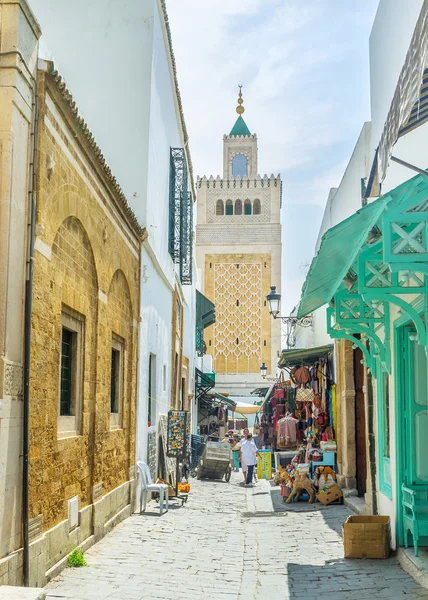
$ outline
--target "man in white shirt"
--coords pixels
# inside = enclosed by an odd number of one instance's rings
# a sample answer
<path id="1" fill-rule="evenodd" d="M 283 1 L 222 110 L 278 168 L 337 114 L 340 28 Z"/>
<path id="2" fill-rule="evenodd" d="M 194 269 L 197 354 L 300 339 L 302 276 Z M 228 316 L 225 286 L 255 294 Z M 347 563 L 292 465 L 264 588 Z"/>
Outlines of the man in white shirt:
<path id="1" fill-rule="evenodd" d="M 247 433 L 247 439 L 241 442 L 241 461 L 246 465 L 247 469 L 246 482 L 246 487 L 252 484 L 254 468 L 257 463 L 257 458 L 259 455 L 257 447 L 252 438 L 252 433 Z"/>

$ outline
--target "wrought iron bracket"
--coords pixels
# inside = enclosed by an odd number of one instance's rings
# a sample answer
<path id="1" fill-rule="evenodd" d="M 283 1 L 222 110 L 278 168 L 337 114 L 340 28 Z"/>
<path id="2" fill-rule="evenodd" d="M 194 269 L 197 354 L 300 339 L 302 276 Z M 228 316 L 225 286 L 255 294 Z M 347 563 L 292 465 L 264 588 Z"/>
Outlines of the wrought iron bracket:
<path id="1" fill-rule="evenodd" d="M 284 325 L 298 326 L 303 327 L 311 327 L 313 323 L 313 315 L 309 315 L 299 319 L 296 317 L 289 316 L 285 317 L 279 316 L 273 317 L 276 319 L 280 319 Z"/>

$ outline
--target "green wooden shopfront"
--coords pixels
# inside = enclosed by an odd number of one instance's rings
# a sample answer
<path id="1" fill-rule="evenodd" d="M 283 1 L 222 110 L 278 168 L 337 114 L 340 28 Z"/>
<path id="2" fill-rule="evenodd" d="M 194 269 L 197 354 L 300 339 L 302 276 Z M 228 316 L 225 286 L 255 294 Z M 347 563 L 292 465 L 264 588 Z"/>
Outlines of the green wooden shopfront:
<path id="1" fill-rule="evenodd" d="M 418 175 L 363 208 L 325 233 L 317 255 L 314 259 L 303 287 L 298 317 L 305 316 L 327 304 L 327 326 L 330 336 L 339 342 L 343 339 L 349 340 L 362 351 L 365 365 L 373 377 L 376 399 L 376 446 L 377 498 L 378 513 L 391 516 L 394 544 L 415 546 L 428 544 L 428 397 L 427 374 L 428 349 L 427 344 L 428 301 L 427 294 L 428 270 L 428 176 Z"/>

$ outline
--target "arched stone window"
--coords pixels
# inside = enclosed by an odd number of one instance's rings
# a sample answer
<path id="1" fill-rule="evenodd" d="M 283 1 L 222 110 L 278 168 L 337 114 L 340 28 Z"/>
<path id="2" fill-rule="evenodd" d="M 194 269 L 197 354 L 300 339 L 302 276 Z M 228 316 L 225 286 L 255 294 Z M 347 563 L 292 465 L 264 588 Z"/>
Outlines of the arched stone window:
<path id="1" fill-rule="evenodd" d="M 255 199 L 253 205 L 253 214 L 256 215 L 260 215 L 261 213 L 261 206 L 260 201 L 259 199 Z"/>
<path id="2" fill-rule="evenodd" d="M 242 201 L 239 199 L 235 201 L 235 215 L 242 215 Z"/>
<path id="3" fill-rule="evenodd" d="M 226 203 L 226 215 L 233 215 L 233 203 L 231 200 L 227 200 Z"/>
<path id="4" fill-rule="evenodd" d="M 242 154 L 238 154 L 232 158 L 232 174 L 235 179 L 238 176 L 242 177 L 248 175 L 248 162 L 246 157 Z"/>
<path id="5" fill-rule="evenodd" d="M 251 201 L 248 199 L 246 199 L 244 205 L 244 214 L 246 215 L 250 215 L 252 214 L 252 210 Z"/>
<path id="6" fill-rule="evenodd" d="M 222 200 L 220 199 L 219 199 L 216 204 L 216 215 L 224 215 L 224 204 Z"/>

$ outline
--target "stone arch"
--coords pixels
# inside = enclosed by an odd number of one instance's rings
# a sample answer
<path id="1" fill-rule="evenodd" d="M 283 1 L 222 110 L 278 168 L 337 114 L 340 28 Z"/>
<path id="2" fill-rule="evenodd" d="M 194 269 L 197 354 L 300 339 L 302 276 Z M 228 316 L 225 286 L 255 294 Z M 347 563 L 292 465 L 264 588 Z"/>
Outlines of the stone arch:
<path id="1" fill-rule="evenodd" d="M 42 238 L 45 243 L 52 246 L 57 232 L 63 222 L 69 217 L 74 217 L 80 222 L 85 232 L 92 231 L 97 231 L 99 227 L 96 211 L 90 210 L 91 204 L 95 201 L 94 197 L 85 191 L 78 190 L 77 187 L 71 184 L 65 184 L 59 188 L 55 194 L 47 201 L 43 213 L 49 215 L 49 219 L 45 224 L 46 229 Z M 102 256 L 93 253 L 94 260 L 96 265 L 97 272 L 100 273 Z"/>
<path id="2" fill-rule="evenodd" d="M 244 214 L 247 215 L 251 215 L 252 213 L 252 209 L 251 200 L 247 199 L 246 198 L 244 205 Z"/>
<path id="3" fill-rule="evenodd" d="M 220 199 L 218 199 L 216 205 L 216 216 L 220 216 L 224 215 L 224 204 L 222 200 Z"/>
<path id="4" fill-rule="evenodd" d="M 109 308 L 113 306 L 120 315 L 120 319 L 121 323 L 119 327 L 119 320 L 117 317 L 118 326 L 121 330 L 116 332 L 124 337 L 121 332 L 126 333 L 124 325 L 125 321 L 129 323 L 129 327 L 132 328 L 133 318 L 133 310 L 130 289 L 127 279 L 124 273 L 121 269 L 117 269 L 113 274 L 108 291 L 107 300 Z"/>
<path id="5" fill-rule="evenodd" d="M 239 199 L 238 198 L 235 202 L 235 209 L 234 214 L 237 215 L 242 215 L 242 201 Z"/>
<path id="6" fill-rule="evenodd" d="M 260 215 L 261 213 L 261 204 L 259 199 L 255 199 L 253 203 L 253 214 L 256 215 Z"/>
<path id="7" fill-rule="evenodd" d="M 44 408 L 46 416 L 46 430 L 52 432 L 55 440 L 64 427 L 59 405 L 62 345 L 63 328 L 69 329 L 71 322 L 75 325 L 80 341 L 80 349 L 76 359 L 76 364 L 80 371 L 79 378 L 76 382 L 79 390 L 73 428 L 78 432 L 74 444 L 74 452 L 79 458 L 79 467 L 73 475 L 73 483 L 84 507 L 91 502 L 92 485 L 91 472 L 93 465 L 93 448 L 87 443 L 92 431 L 93 416 L 96 410 L 98 359 L 98 276 L 92 244 L 84 224 L 75 216 L 67 216 L 59 226 L 52 244 L 52 257 L 46 273 L 39 271 L 37 283 L 40 297 L 34 299 L 33 320 L 38 318 L 38 335 L 50 338 L 52 353 L 43 394 L 46 398 Z M 45 464 L 50 465 L 60 474 L 61 488 L 64 494 L 64 502 L 54 515 L 44 513 L 44 520 L 49 528 L 67 517 L 66 486 L 65 480 L 69 467 L 69 458 L 67 453 L 56 453 L 56 443 L 45 445 Z M 34 403 L 34 411 L 43 410 L 42 405 L 37 402 L 37 391 L 32 396 Z M 46 355 L 46 349 L 32 350 L 40 355 Z M 46 300 L 49 296 L 49 314 L 46 313 Z M 32 345 L 36 344 L 38 340 L 33 340 Z"/>
<path id="8" fill-rule="evenodd" d="M 125 274 L 121 269 L 117 269 L 112 276 L 108 290 L 106 310 L 106 325 L 101 342 L 104 349 L 103 355 L 108 362 L 105 369 L 106 378 L 105 411 L 108 415 L 111 410 L 112 386 L 112 374 L 114 367 L 114 355 L 119 356 L 119 366 L 121 382 L 121 388 L 120 397 L 117 401 L 117 409 L 110 416 L 110 434 L 104 443 L 103 454 L 103 486 L 107 493 L 128 480 L 129 450 L 133 445 L 134 434 L 132 428 L 132 424 L 135 420 L 135 410 L 133 382 L 134 378 L 134 365 L 136 361 L 136 336 L 134 336 L 132 303 L 129 284 Z"/>
<path id="9" fill-rule="evenodd" d="M 234 214 L 234 209 L 232 199 L 231 201 L 230 199 L 226 201 L 226 210 L 225 214 L 230 216 Z"/>
<path id="10" fill-rule="evenodd" d="M 62 222 L 58 228 L 52 244 L 52 259 L 59 262 L 55 267 L 64 273 L 68 277 L 75 280 L 77 284 L 86 282 L 90 282 L 92 287 L 98 292 L 98 273 L 94 254 L 90 240 L 86 229 L 81 221 L 74 216 L 67 216 Z"/>

